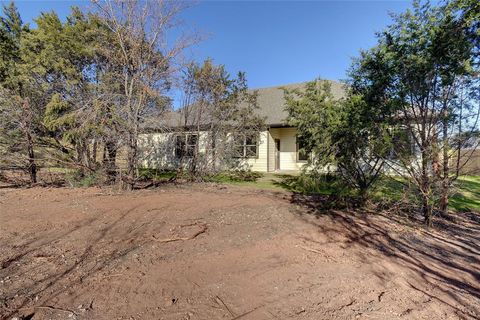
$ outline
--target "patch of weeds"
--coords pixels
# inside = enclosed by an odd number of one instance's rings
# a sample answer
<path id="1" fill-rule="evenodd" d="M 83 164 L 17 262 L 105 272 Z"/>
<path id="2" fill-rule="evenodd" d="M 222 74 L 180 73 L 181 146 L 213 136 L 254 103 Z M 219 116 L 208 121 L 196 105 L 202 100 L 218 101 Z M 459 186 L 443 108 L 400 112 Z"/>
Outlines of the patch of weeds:
<path id="1" fill-rule="evenodd" d="M 332 174 L 315 174 L 303 173 L 297 176 L 289 175 L 277 175 L 273 181 L 273 184 L 289 191 L 297 192 L 305 194 L 334 195 L 346 195 L 350 193 L 339 178 Z"/>
<path id="2" fill-rule="evenodd" d="M 142 180 L 167 180 L 172 178 L 176 176 L 177 172 L 170 170 L 155 169 L 147 168 L 140 168 L 139 171 L 139 178 Z"/>
<path id="3" fill-rule="evenodd" d="M 235 170 L 233 171 L 226 171 L 209 176 L 205 178 L 206 181 L 211 182 L 225 183 L 234 182 L 255 182 L 259 179 L 263 177 L 263 173 L 246 170 Z"/>
<path id="4" fill-rule="evenodd" d="M 228 178 L 232 181 L 243 182 L 254 182 L 258 180 L 259 178 L 263 177 L 263 173 L 246 170 L 236 170 L 234 171 L 229 171 L 225 173 Z"/>
<path id="5" fill-rule="evenodd" d="M 89 187 L 100 184 L 102 180 L 101 174 L 97 172 L 87 173 L 85 173 L 80 170 L 77 170 L 66 173 L 65 178 L 65 182 L 72 187 L 80 187 L 82 188 Z"/>

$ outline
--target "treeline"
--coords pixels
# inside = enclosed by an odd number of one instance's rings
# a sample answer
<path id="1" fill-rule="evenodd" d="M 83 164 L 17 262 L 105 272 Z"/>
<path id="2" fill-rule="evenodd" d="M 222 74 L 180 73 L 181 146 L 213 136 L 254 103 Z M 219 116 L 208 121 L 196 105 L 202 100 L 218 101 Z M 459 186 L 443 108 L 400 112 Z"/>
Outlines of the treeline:
<path id="1" fill-rule="evenodd" d="M 414 2 L 412 9 L 393 17 L 393 23 L 377 35 L 377 45 L 368 50 L 362 51 L 348 72 L 347 97 L 339 102 L 334 100 L 327 82 L 317 81 L 310 83 L 304 91 L 286 92 L 287 106 L 290 114 L 289 123 L 296 126 L 307 150 L 316 154 L 310 161 L 313 168 L 320 172 L 333 165 L 345 184 L 357 190 L 361 199 L 365 201 L 371 189 L 386 172 L 405 185 L 406 201 L 418 203 L 427 224 L 431 224 L 432 216 L 437 212 L 447 216 L 449 199 L 455 182 L 472 157 L 479 144 L 480 88 L 480 2 L 473 0 L 457 0 L 434 6 L 429 3 Z"/>
<path id="2" fill-rule="evenodd" d="M 139 138 L 144 129 L 154 124 L 160 124 L 172 109 L 171 91 L 183 91 L 190 105 L 196 103 L 204 110 L 211 110 L 213 104 L 221 107 L 222 112 L 209 111 L 219 119 L 217 128 L 242 116 L 237 102 L 248 101 L 247 108 L 256 107 L 248 92 L 244 75 L 231 79 L 221 66 L 214 66 L 209 60 L 201 66 L 185 59 L 184 51 L 202 39 L 195 32 L 183 37 L 179 16 L 187 3 L 174 1 L 132 1 L 108 0 L 94 2 L 94 10 L 86 12 L 74 7 L 64 22 L 53 12 L 44 12 L 34 20 L 37 27 L 24 24 L 14 2 L 3 7 L 3 14 L 0 19 L 0 165 L 25 170 L 29 174 L 31 183 L 36 183 L 38 168 L 48 166 L 72 168 L 81 176 L 102 171 L 110 181 L 116 180 L 119 170 L 116 165 L 120 150 L 125 159 L 124 181 L 129 188 L 137 177 L 140 153 Z M 191 125 L 198 124 L 204 120 L 196 119 Z"/>

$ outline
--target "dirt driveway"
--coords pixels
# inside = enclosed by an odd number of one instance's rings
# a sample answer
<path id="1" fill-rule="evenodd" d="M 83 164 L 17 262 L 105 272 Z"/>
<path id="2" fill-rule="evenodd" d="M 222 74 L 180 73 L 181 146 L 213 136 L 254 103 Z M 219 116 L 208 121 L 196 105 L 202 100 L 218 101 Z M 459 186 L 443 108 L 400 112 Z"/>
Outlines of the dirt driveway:
<path id="1" fill-rule="evenodd" d="M 119 194 L 100 189 L 33 188 L 0 190 L 0 318 L 37 319 L 356 319 L 478 319 L 480 314 L 480 228 L 476 215 L 465 216 L 457 225 L 447 225 L 440 231 L 425 231 L 380 214 L 369 214 L 321 211 L 307 198 L 287 193 L 276 193 L 236 187 L 196 185 Z"/>

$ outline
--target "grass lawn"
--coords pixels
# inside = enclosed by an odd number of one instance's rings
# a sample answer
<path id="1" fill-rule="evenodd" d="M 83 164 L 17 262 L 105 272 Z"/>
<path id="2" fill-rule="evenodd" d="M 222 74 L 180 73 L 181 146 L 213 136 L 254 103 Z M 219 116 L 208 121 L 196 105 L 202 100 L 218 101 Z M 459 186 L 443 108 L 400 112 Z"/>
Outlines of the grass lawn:
<path id="1" fill-rule="evenodd" d="M 451 197 L 450 202 L 451 207 L 458 211 L 473 210 L 480 212 L 480 176 L 464 176 L 459 179 L 457 192 Z"/>
<path id="2" fill-rule="evenodd" d="M 329 195 L 333 194 L 342 195 L 347 195 L 352 192 L 347 189 L 343 188 L 336 178 L 326 176 L 316 180 L 296 174 L 259 173 L 245 171 L 247 172 L 227 173 L 221 173 L 206 179 L 211 182 L 231 184 L 238 186 L 250 187 L 268 190 L 290 191 L 308 194 L 314 194 Z M 480 212 L 480 176 L 462 176 L 455 182 L 454 193 L 450 199 L 450 207 L 457 211 L 465 211 L 472 210 Z M 399 200 L 405 195 L 404 186 L 399 178 L 385 178 L 380 181 L 372 192 L 372 197 L 376 200 Z M 140 174 L 141 177 L 164 180 L 172 177 L 177 173 L 170 171 L 158 171 L 150 169 L 141 169 Z"/>
<path id="3" fill-rule="evenodd" d="M 256 181 L 232 181 L 224 178 L 215 180 L 215 182 L 232 184 L 240 186 L 253 187 L 271 190 L 284 190 L 303 193 L 328 195 L 333 194 L 348 194 L 348 191 L 344 189 L 333 179 L 327 179 L 317 182 L 294 175 L 267 173 Z M 455 184 L 454 193 L 450 199 L 450 207 L 457 211 L 465 211 L 472 210 L 480 212 L 480 176 L 463 176 L 458 179 Z M 374 199 L 378 200 L 387 199 L 400 200 L 403 195 L 403 184 L 397 179 L 387 178 L 380 182 L 373 192 Z"/>
<path id="4" fill-rule="evenodd" d="M 452 197 L 451 195 L 449 203 L 451 208 L 457 211 L 468 211 L 472 210 L 480 212 L 480 176 L 461 176 L 454 184 Z M 403 196 L 403 184 L 398 180 L 390 179 L 386 179 L 379 184 L 374 193 L 374 197 L 379 198 L 388 198 L 398 200 Z"/>

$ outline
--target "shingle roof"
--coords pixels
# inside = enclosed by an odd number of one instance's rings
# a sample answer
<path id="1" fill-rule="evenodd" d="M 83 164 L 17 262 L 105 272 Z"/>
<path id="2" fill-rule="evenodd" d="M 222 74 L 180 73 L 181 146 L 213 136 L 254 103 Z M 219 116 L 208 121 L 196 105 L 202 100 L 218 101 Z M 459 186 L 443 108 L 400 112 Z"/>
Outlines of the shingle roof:
<path id="1" fill-rule="evenodd" d="M 258 93 L 257 100 L 259 108 L 257 111 L 259 115 L 265 118 L 266 125 L 273 126 L 277 126 L 284 125 L 288 114 L 285 109 L 284 89 L 294 90 L 295 89 L 303 89 L 308 82 L 303 82 L 278 86 L 254 89 L 252 91 L 256 90 Z M 185 125 L 184 118 L 182 114 L 182 110 L 177 110 L 163 115 L 161 121 L 155 120 L 145 126 L 145 129 L 150 130 L 162 130 L 168 127 L 172 128 L 177 127 L 181 127 Z M 344 85 L 336 81 L 326 80 L 330 82 L 332 93 L 335 98 L 339 99 L 345 96 L 345 92 Z"/>
<path id="2" fill-rule="evenodd" d="M 301 83 L 297 83 L 279 86 L 255 89 L 258 91 L 257 101 L 259 106 L 258 114 L 266 118 L 266 125 L 279 125 L 284 124 L 286 117 L 287 119 L 288 114 L 285 110 L 284 89 L 294 90 L 295 89 L 303 89 L 308 82 Z M 335 98 L 339 99 L 345 96 L 345 92 L 344 85 L 335 81 L 328 80 L 331 84 L 332 93 Z"/>

